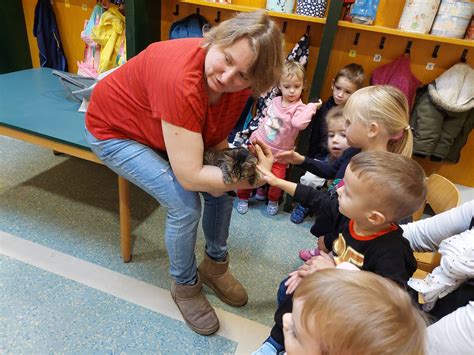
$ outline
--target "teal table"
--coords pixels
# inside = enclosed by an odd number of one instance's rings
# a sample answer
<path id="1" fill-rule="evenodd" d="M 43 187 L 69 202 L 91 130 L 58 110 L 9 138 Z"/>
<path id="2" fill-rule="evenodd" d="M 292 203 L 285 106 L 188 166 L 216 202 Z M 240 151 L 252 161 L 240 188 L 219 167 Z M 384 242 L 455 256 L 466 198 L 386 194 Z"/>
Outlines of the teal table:
<path id="1" fill-rule="evenodd" d="M 52 70 L 48 68 L 40 68 L 21 71 L 0 75 L 0 134 L 44 147 L 59 152 L 98 163 L 102 163 L 90 149 L 85 139 L 84 132 L 84 113 L 77 112 L 79 104 L 67 98 L 67 94 L 56 76 L 52 74 Z M 131 256 L 130 247 L 130 223 L 129 190 L 128 181 L 118 175 L 120 215 L 120 232 L 122 259 L 126 262 L 130 261 Z"/>

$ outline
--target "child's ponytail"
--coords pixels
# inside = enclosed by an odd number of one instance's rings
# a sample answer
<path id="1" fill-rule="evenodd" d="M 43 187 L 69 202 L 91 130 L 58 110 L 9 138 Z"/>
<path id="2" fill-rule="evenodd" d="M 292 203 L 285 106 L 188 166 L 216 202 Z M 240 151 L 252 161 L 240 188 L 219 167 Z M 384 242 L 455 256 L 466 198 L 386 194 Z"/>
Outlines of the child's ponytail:
<path id="1" fill-rule="evenodd" d="M 400 138 L 395 140 L 393 139 L 389 141 L 388 147 L 388 151 L 402 155 L 408 157 L 412 157 L 413 145 L 413 136 L 411 128 L 408 124 L 401 133 Z"/>

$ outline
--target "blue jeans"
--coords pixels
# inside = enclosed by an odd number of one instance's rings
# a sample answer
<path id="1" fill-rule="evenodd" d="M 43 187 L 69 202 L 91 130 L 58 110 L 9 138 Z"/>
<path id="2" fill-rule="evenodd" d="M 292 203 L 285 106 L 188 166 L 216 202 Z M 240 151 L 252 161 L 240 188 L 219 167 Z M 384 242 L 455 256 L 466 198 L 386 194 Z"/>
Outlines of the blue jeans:
<path id="1" fill-rule="evenodd" d="M 156 199 L 163 207 L 167 208 L 167 215 L 165 231 L 165 242 L 170 262 L 170 274 L 178 284 L 192 284 L 196 280 L 197 264 L 196 266 L 195 248 L 198 226 L 201 216 L 201 200 L 198 192 L 184 190 L 177 180 L 168 161 L 158 155 L 156 151 L 149 147 L 130 139 L 118 139 L 98 140 L 86 129 L 86 138 L 92 150 L 104 164 L 116 173 L 139 187 Z M 208 256 L 217 260 L 225 258 L 227 251 L 227 242 L 232 209 L 232 197 L 226 194 L 216 198 L 206 193 L 202 193 L 204 200 L 204 210 L 202 224 L 206 240 L 205 250 Z"/>

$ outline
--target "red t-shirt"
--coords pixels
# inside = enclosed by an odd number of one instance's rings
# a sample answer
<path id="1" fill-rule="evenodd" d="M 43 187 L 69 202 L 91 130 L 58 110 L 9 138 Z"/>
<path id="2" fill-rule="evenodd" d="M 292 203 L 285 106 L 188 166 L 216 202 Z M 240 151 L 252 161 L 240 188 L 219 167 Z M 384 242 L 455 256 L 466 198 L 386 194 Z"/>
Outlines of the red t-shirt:
<path id="1" fill-rule="evenodd" d="M 94 89 L 86 116 L 86 127 L 97 139 L 124 138 L 132 139 L 156 149 L 165 151 L 161 120 L 188 130 L 202 134 L 204 147 L 209 148 L 225 140 L 234 127 L 251 92 L 247 89 L 239 92 L 223 94 L 217 104 L 210 106 L 203 77 L 206 49 L 200 48 L 201 38 L 187 38 L 154 43 L 98 83 Z"/>

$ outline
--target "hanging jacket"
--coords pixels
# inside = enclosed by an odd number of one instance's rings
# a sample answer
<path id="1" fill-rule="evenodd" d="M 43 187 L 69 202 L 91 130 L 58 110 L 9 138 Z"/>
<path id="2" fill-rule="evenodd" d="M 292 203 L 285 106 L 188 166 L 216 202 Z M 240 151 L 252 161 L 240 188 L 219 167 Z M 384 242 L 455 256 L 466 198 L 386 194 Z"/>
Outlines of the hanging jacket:
<path id="1" fill-rule="evenodd" d="M 389 63 L 375 69 L 372 74 L 371 79 L 371 84 L 374 85 L 380 84 L 381 85 L 391 85 L 396 87 L 404 93 L 411 109 L 413 107 L 416 90 L 421 84 L 421 83 L 413 74 L 411 70 L 409 57 L 402 56 Z"/>
<path id="2" fill-rule="evenodd" d="M 35 15 L 34 20 L 33 33 L 37 40 L 39 52 L 40 67 L 46 67 L 63 71 L 67 71 L 68 67 L 66 58 L 63 49 L 53 9 L 49 0 L 38 0 L 35 9 Z"/>
<path id="3" fill-rule="evenodd" d="M 446 160 L 457 163 L 462 148 L 466 142 L 474 123 L 473 109 L 474 105 L 474 71 L 467 63 L 457 63 L 428 85 L 428 90 L 419 100 L 411 117 L 410 124 L 414 131 L 414 153 L 433 157 L 439 160 Z"/>
<path id="4" fill-rule="evenodd" d="M 113 68 L 118 65 L 117 59 L 120 55 L 121 46 L 125 40 L 125 16 L 115 7 L 111 6 L 107 11 L 103 13 L 98 26 L 92 28 L 91 39 L 101 46 L 100 62 L 98 72 L 101 73 Z"/>

